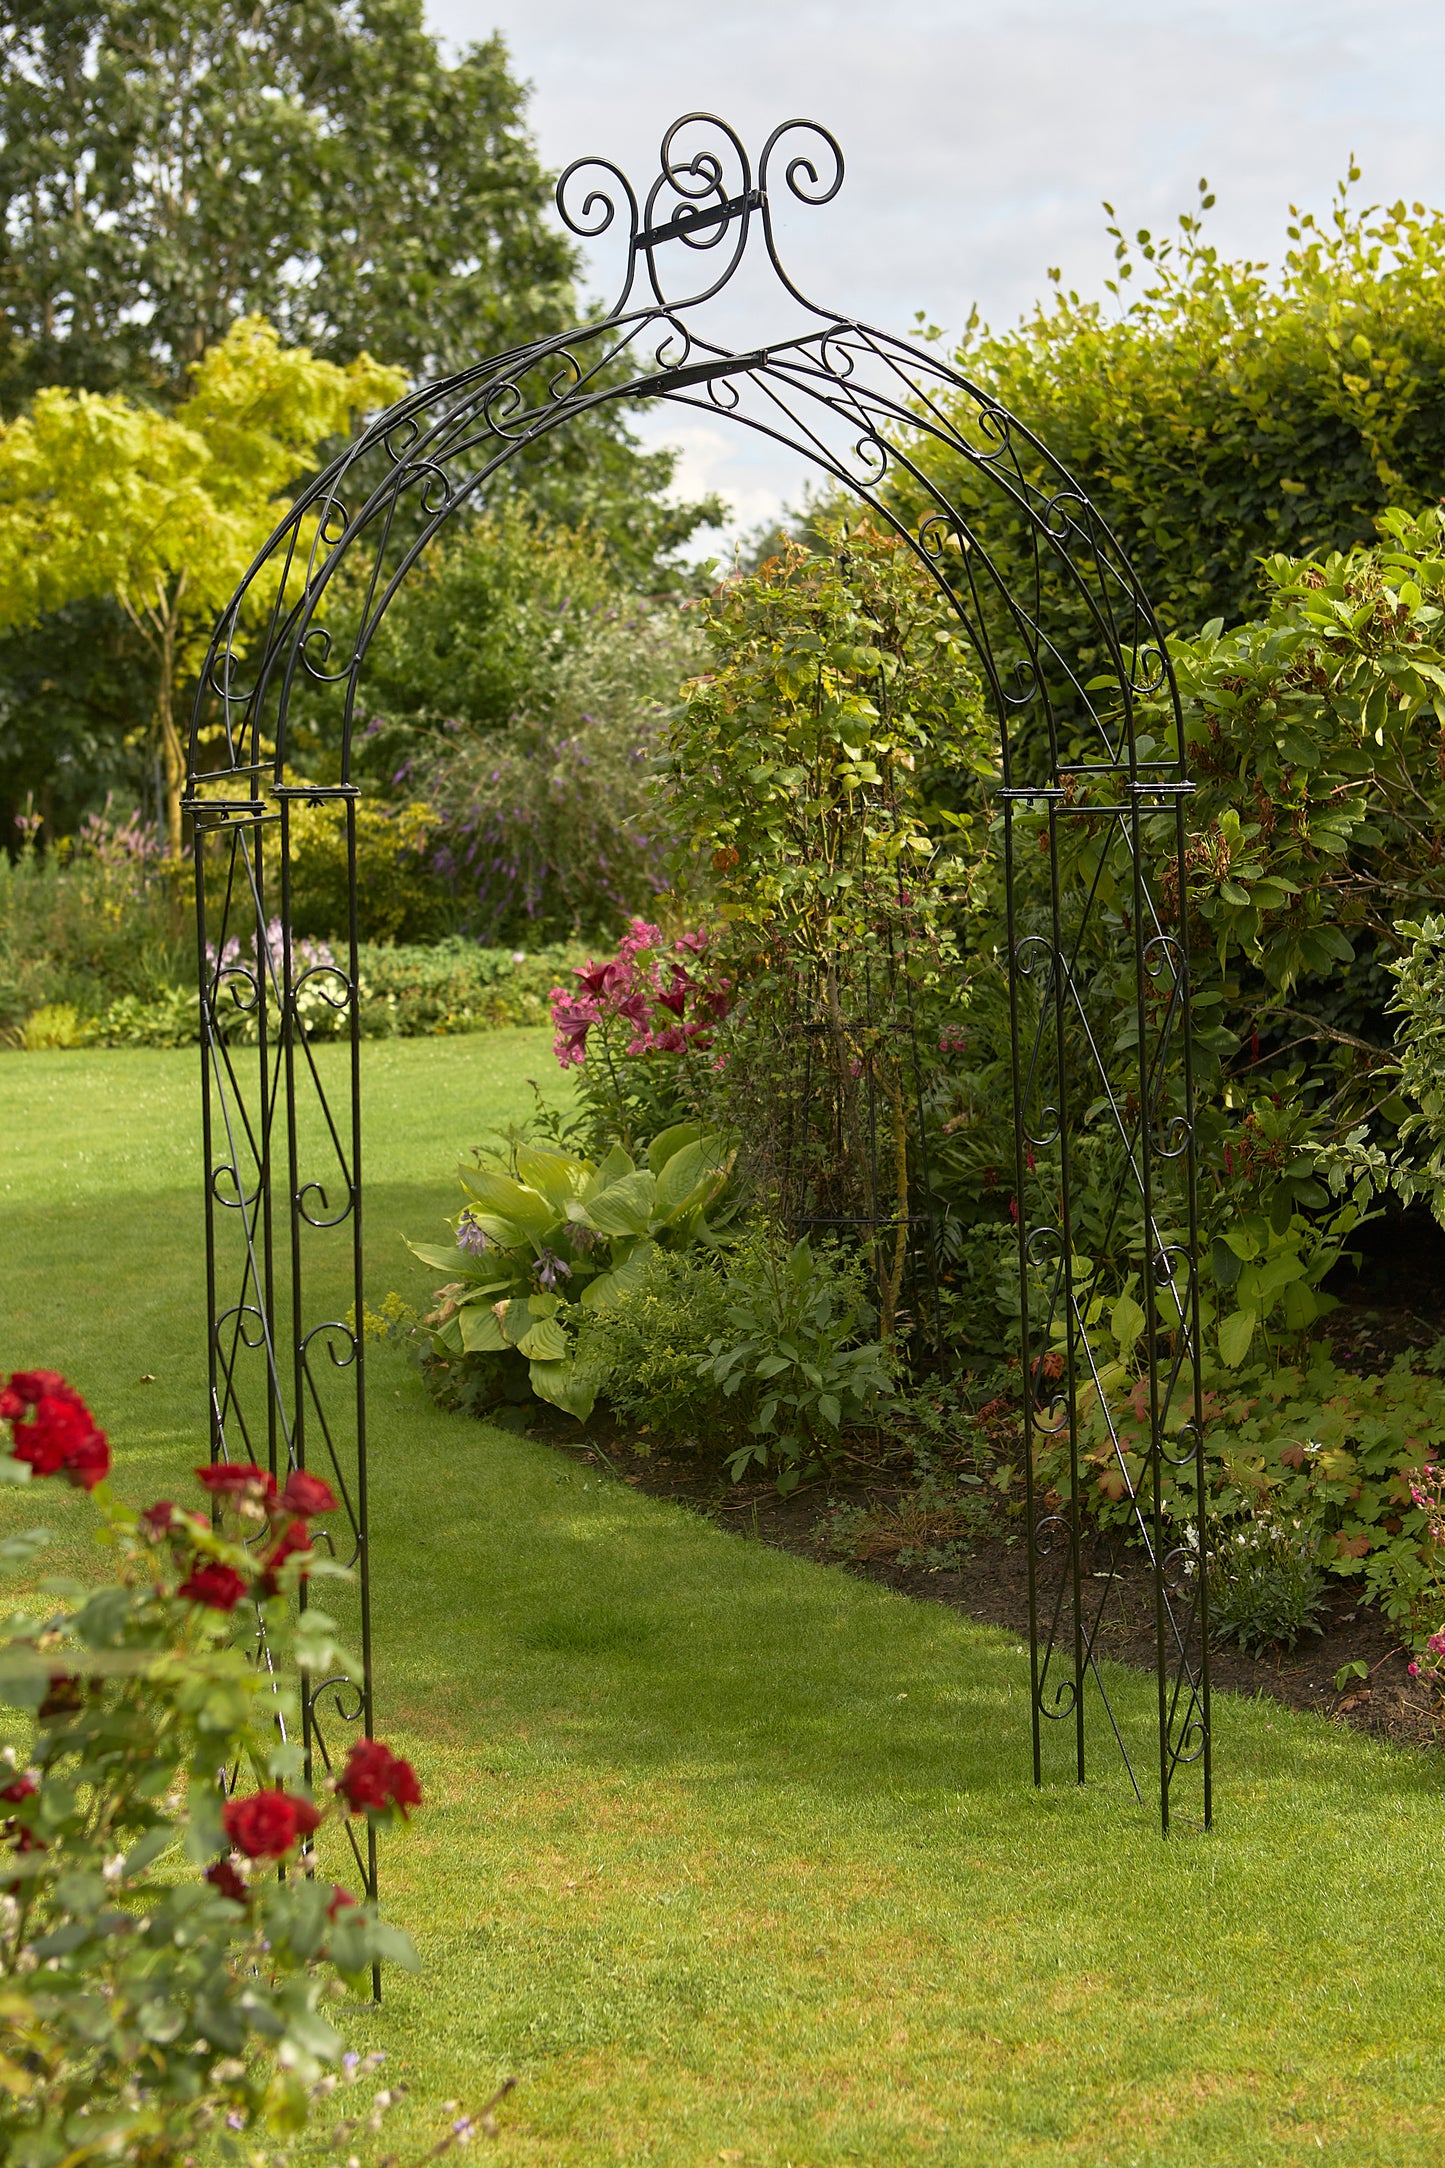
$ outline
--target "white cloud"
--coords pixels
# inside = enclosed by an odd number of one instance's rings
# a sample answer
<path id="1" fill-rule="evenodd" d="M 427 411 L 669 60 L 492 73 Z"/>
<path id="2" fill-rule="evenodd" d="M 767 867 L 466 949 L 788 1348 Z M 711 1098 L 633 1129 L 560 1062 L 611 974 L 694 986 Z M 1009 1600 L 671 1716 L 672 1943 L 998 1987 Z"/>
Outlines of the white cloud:
<path id="1" fill-rule="evenodd" d="M 806 290 L 842 310 L 906 332 L 917 309 L 956 331 L 974 303 L 995 323 L 1015 317 L 1045 290 L 1049 264 L 1082 290 L 1099 291 L 1110 260 L 1099 199 L 1114 201 L 1127 227 L 1168 227 L 1206 173 L 1218 192 L 1214 237 L 1230 253 L 1277 257 L 1290 200 L 1323 207 L 1352 150 L 1361 156 L 1369 198 L 1445 196 L 1445 142 L 1438 119 L 1445 11 L 1402 12 L 1384 0 L 1315 0 L 1308 12 L 1264 9 L 1254 0 L 917 0 L 905 9 L 858 0 L 737 0 L 711 17 L 648 0 L 428 0 L 431 23 L 452 44 L 502 31 L 519 72 L 535 86 L 530 115 L 544 158 L 555 167 L 591 150 L 610 155 L 646 185 L 665 124 L 697 107 L 724 114 L 755 150 L 776 121 L 802 112 L 838 134 L 849 166 L 842 195 L 828 208 L 789 216 L 785 238 Z M 671 412 L 646 417 L 648 438 L 684 445 L 684 488 L 720 488 L 747 527 L 803 487 L 796 459 Z"/>

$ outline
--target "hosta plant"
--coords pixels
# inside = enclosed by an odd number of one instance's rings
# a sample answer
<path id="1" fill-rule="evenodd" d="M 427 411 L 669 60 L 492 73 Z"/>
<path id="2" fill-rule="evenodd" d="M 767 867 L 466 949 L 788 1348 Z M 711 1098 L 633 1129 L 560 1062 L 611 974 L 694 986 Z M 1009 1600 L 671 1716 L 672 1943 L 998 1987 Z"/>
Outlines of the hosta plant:
<path id="1" fill-rule="evenodd" d="M 164 2168 L 204 2143 L 231 2158 L 297 2134 L 345 2043 L 321 2007 L 327 1989 L 360 1988 L 380 1960 L 416 1964 L 409 1941 L 319 1869 L 326 1826 L 397 1822 L 421 1801 L 415 1773 L 379 1741 L 358 1740 L 332 1777 L 308 1786 L 299 1739 L 298 1674 L 335 1675 L 349 1663 L 323 1610 L 294 1603 L 304 1580 L 343 1570 L 314 1552 L 309 1522 L 337 1507 L 327 1483 L 300 1470 L 281 1489 L 263 1468 L 223 1464 L 199 1469 L 201 1511 L 160 1500 L 138 1513 L 109 1492 L 109 1445 L 79 1396 L 55 1373 L 27 1372 L 0 1386 L 0 1415 L 11 1432 L 0 1473 L 9 1482 L 62 1477 L 91 1494 L 111 1571 L 104 1582 L 46 1578 L 0 1622 L 0 1698 L 10 1711 L 0 1775 L 0 2157 L 17 2168 L 73 2168 L 97 2160 Z M 0 1544 L 5 1564 L 30 1578 L 49 1536 L 37 1527 Z"/>
<path id="2" fill-rule="evenodd" d="M 598 1165 L 558 1150 L 515 1140 L 506 1151 L 479 1150 L 458 1172 L 469 1201 L 453 1222 L 454 1246 L 410 1245 L 422 1262 L 449 1273 L 429 1323 L 434 1354 L 444 1360 L 487 1358 L 500 1399 L 525 1368 L 532 1393 L 585 1422 L 593 1407 L 596 1382 L 576 1361 L 576 1329 L 580 1309 L 602 1306 L 638 1283 L 655 1248 L 683 1249 L 709 1235 L 708 1214 L 726 1187 L 734 1153 L 727 1140 L 686 1122 L 656 1136 L 639 1166 L 619 1144 Z"/>

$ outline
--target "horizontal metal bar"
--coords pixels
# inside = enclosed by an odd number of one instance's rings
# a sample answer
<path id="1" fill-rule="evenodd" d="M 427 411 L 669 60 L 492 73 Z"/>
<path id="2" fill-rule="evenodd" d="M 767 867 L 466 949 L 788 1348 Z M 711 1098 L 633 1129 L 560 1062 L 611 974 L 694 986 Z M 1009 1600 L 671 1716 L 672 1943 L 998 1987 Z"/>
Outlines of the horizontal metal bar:
<path id="1" fill-rule="evenodd" d="M 766 364 L 769 357 L 766 349 L 744 355 L 683 366 L 674 370 L 660 371 L 657 375 L 642 379 L 638 395 L 645 397 L 733 376 Z"/>
<path id="2" fill-rule="evenodd" d="M 315 803 L 331 800 L 358 799 L 361 795 L 360 786 L 353 784 L 340 784 L 331 786 L 305 785 L 275 785 L 272 794 L 278 800 L 298 800 Z"/>
<path id="3" fill-rule="evenodd" d="M 722 227 L 735 219 L 760 208 L 762 201 L 761 191 L 755 187 L 747 195 L 729 199 L 710 208 L 684 206 L 661 226 L 644 229 L 635 236 L 632 244 L 634 252 L 651 248 L 663 242 L 712 227 Z"/>
<path id="4" fill-rule="evenodd" d="M 1129 806 L 1107 807 L 1077 797 L 1056 786 L 1017 786 L 998 789 L 993 796 L 1007 802 L 1034 802 L 1055 807 L 1065 813 L 1095 813 L 1132 810 Z M 1115 788 L 1126 789 L 1134 799 L 1150 797 L 1169 800 L 1192 795 L 1197 789 L 1196 783 L 1144 778 L 1131 781 L 1127 776 L 1116 774 L 1109 777 Z"/>
<path id="5" fill-rule="evenodd" d="M 204 825 L 208 819 L 224 822 L 243 819 L 254 822 L 279 820 L 279 813 L 269 801 L 257 798 L 230 800 L 208 799 L 182 800 L 182 810 Z"/>

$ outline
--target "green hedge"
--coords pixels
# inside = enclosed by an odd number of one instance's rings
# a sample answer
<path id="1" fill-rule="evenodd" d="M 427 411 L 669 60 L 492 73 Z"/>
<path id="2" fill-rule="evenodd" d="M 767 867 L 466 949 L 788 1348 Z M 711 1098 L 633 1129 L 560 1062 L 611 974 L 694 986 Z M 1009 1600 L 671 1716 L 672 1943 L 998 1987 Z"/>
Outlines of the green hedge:
<path id="1" fill-rule="evenodd" d="M 548 994 L 585 958 L 586 951 L 576 944 L 557 944 L 531 952 L 481 948 L 460 936 L 430 946 L 361 944 L 358 951 L 362 1032 L 367 1037 L 451 1035 L 508 1026 L 541 1026 L 549 1020 Z M 172 1047 L 198 1041 L 199 998 L 189 988 L 171 987 L 151 1001 L 130 994 L 113 1000 L 93 1016 L 70 1004 L 49 1005 L 32 1013 L 17 1036 L 27 1050 L 90 1045 Z M 309 1031 L 335 1033 L 344 1018 L 317 998 L 308 1005 L 303 991 L 302 1008 Z"/>

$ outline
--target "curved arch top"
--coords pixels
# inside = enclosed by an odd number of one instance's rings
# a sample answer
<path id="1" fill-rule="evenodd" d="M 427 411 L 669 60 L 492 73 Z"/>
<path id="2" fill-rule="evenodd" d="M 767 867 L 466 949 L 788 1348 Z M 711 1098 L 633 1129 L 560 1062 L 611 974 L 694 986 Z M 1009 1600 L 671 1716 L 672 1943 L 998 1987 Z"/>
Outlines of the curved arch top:
<path id="1" fill-rule="evenodd" d="M 779 194 L 814 208 L 833 202 L 844 183 L 843 152 L 825 127 L 797 118 L 777 126 L 754 163 L 738 133 L 717 117 L 695 112 L 675 121 L 663 137 L 657 174 L 642 192 L 607 158 L 578 159 L 557 182 L 558 211 L 574 234 L 614 237 L 623 259 L 619 296 L 606 315 L 413 391 L 377 419 L 301 492 L 250 569 L 216 631 L 196 695 L 188 773 L 272 788 L 283 779 L 291 702 L 299 687 L 333 711 L 343 785 L 350 783 L 350 738 L 369 642 L 397 588 L 439 531 L 485 497 L 513 459 L 541 453 L 553 432 L 598 406 L 658 400 L 731 420 L 788 448 L 904 536 L 965 621 L 999 718 L 1005 787 L 1059 787 L 1061 717 L 1086 740 L 1086 766 L 1136 768 L 1132 709 L 1140 696 L 1173 698 L 1167 654 L 1151 609 L 1122 549 L 1077 483 L 1026 425 L 940 354 L 808 300 L 784 266 L 773 216 Z M 779 315 L 760 342 L 742 351 L 717 336 L 712 307 L 758 243 Z M 1034 577 L 1006 577 L 988 544 L 1000 526 L 1029 537 Z M 1038 717 L 1029 771 L 1014 773 L 1021 716 Z M 1181 774 L 1176 760 L 1154 756 L 1141 770 L 1163 782 Z M 1071 595 L 1067 622 L 1051 622 L 1050 596 Z M 197 735 L 218 717 L 222 759 Z M 1080 621 L 1089 628 L 1085 669 L 1075 652 Z M 1102 676 L 1117 686 L 1101 704 L 1089 687 Z"/>

